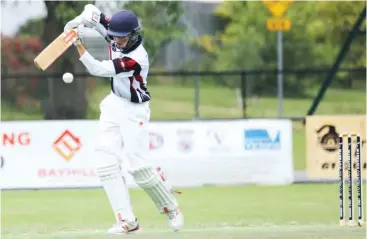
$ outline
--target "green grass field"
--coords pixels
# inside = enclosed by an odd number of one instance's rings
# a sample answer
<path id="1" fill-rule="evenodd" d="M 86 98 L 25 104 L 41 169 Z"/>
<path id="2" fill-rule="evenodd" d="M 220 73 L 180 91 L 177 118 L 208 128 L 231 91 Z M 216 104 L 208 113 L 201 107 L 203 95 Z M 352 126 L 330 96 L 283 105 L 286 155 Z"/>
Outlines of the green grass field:
<path id="1" fill-rule="evenodd" d="M 291 239 L 361 239 L 366 237 L 366 228 L 343 228 L 339 227 L 338 210 L 338 184 L 297 184 L 288 186 L 247 186 L 187 188 L 182 189 L 183 193 L 179 198 L 180 207 L 185 216 L 185 227 L 180 232 L 174 233 L 169 230 L 165 216 L 158 214 L 153 204 L 143 190 L 131 190 L 135 213 L 139 220 L 142 228 L 140 232 L 130 238 L 159 239 L 177 238 L 182 239 L 206 238 L 221 239 L 237 239 L 250 238 L 263 239 L 268 238 Z M 114 223 L 114 218 L 106 197 L 101 189 L 87 190 L 23 191 L 8 191 L 2 192 L 2 232 L 3 239 L 48 239 L 55 238 L 98 239 L 107 238 L 106 230 Z M 123 238 L 117 236 L 111 238 Z"/>
<path id="2" fill-rule="evenodd" d="M 158 85 L 150 85 L 149 90 L 153 96 L 151 102 L 152 116 L 152 120 L 163 119 L 190 119 L 194 118 L 194 88 L 191 86 L 181 86 L 162 83 Z M 200 116 L 204 118 L 239 118 L 243 115 L 237 104 L 236 94 L 233 89 L 205 85 L 200 88 Z M 366 114 L 366 101 L 365 86 L 358 89 L 337 89 L 329 88 L 316 113 L 317 114 Z M 255 99 L 248 99 L 247 110 L 248 117 L 276 117 L 278 112 L 277 105 L 277 98 L 273 97 L 260 97 Z M 305 130 L 303 125 L 298 122 L 293 122 L 293 149 L 294 169 L 305 169 Z M 16 109 L 5 102 L 2 102 L 2 120 L 33 120 L 42 119 L 41 112 L 39 106 L 31 107 L 24 109 Z M 287 117 L 304 117 L 313 100 L 313 96 L 308 98 L 286 98 L 284 102 L 284 115 Z M 99 103 L 110 91 L 109 85 L 97 80 L 96 85 L 96 90 L 89 94 L 89 102 L 88 119 L 97 119 L 99 115 Z M 309 95 L 314 96 L 318 89 L 310 90 Z"/>

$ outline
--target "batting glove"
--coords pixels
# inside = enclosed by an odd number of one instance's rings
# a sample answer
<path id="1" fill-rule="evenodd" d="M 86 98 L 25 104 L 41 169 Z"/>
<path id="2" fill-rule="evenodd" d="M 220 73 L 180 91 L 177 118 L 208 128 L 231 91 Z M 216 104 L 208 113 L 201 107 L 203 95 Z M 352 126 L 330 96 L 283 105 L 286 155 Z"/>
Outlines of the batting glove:
<path id="1" fill-rule="evenodd" d="M 76 40 L 73 44 L 76 46 L 83 44 L 84 44 L 83 39 L 81 36 L 82 36 L 82 30 L 83 26 L 81 25 L 80 25 L 76 28 L 72 30 L 75 30 L 77 34 L 76 36 Z M 66 30 L 69 31 L 71 30 Z"/>
<path id="2" fill-rule="evenodd" d="M 64 28 L 64 32 L 68 32 L 66 31 L 77 28 L 78 26 L 82 24 L 82 18 L 79 16 L 76 17 L 72 20 L 67 23 Z"/>
<path id="3" fill-rule="evenodd" d="M 100 22 L 101 12 L 97 7 L 92 4 L 88 4 L 84 7 L 84 11 L 80 14 L 82 21 L 83 25 L 89 28 L 95 28 L 98 23 Z"/>
<path id="4" fill-rule="evenodd" d="M 79 36 L 81 36 L 81 32 L 80 31 L 79 32 L 77 28 L 77 36 L 78 38 L 77 39 L 73 44 L 76 46 L 83 44 L 82 38 Z"/>

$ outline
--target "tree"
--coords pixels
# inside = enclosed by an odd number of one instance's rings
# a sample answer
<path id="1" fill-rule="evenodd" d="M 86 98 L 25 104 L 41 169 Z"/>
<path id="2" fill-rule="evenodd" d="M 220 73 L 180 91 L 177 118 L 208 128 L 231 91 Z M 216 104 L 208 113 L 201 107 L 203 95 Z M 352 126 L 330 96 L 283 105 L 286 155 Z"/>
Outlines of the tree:
<path id="1" fill-rule="evenodd" d="M 2 36 L 1 39 L 2 42 L 1 47 L 2 54 L 1 55 L 1 62 L 2 76 L 16 72 L 28 72 L 26 73 L 36 72 L 33 62 L 33 60 L 41 49 L 40 37 L 34 36 L 10 37 Z M 2 100 L 4 100 L 20 107 L 24 106 L 27 98 L 31 100 L 34 103 L 33 99 L 40 99 L 40 95 L 35 89 L 40 81 L 39 77 L 34 78 L 29 76 L 27 79 L 19 79 L 17 80 L 4 77 L 1 83 L 1 88 Z"/>
<path id="2" fill-rule="evenodd" d="M 87 103 L 85 96 L 86 83 L 85 79 L 80 79 L 76 78 L 72 84 L 66 84 L 60 79 L 48 79 L 50 84 L 49 91 L 49 99 L 45 103 L 45 119 L 80 119 L 86 117 Z M 44 21 L 44 30 L 42 35 L 42 39 L 44 47 L 54 40 L 63 30 L 65 24 L 70 20 L 81 13 L 84 7 L 88 2 L 54 1 L 44 1 L 47 9 L 47 15 Z M 61 73 L 66 72 L 81 72 L 85 70 L 81 63 L 79 62 L 76 50 L 71 48 L 57 60 L 48 71 Z"/>
<path id="3" fill-rule="evenodd" d="M 314 2 L 293 2 L 285 16 L 291 20 L 292 24 L 291 31 L 283 33 L 284 53 L 284 68 L 289 69 L 330 67 L 343 43 L 347 33 L 351 28 L 365 4 L 361 2 Z M 212 63 L 207 65 L 218 70 L 236 70 L 272 69 L 276 69 L 276 33 L 268 31 L 266 27 L 266 18 L 272 18 L 271 14 L 262 2 L 233 2 L 225 1 L 220 4 L 215 14 L 227 22 L 225 29 L 214 36 L 202 36 L 197 44 L 211 55 Z M 352 67 L 365 66 L 365 37 L 361 37 L 355 44 L 344 64 Z M 300 95 L 307 84 L 318 84 L 320 77 L 310 77 L 305 80 L 299 80 L 295 77 L 286 77 L 286 93 Z M 270 91 L 276 87 L 269 87 L 268 81 L 274 82 L 275 76 L 269 77 L 257 77 L 254 86 L 256 91 Z"/>
<path id="4" fill-rule="evenodd" d="M 317 42 L 322 42 L 330 47 L 330 52 L 322 51 L 319 49 L 314 49 L 320 52 L 320 54 L 324 54 L 323 59 L 328 59 L 327 62 L 333 62 L 342 44 L 344 44 L 346 38 L 356 21 L 365 6 L 365 2 L 357 1 L 348 1 L 344 2 L 320 2 L 315 5 L 315 14 L 317 14 L 318 18 L 313 19 L 307 27 L 307 33 Z M 366 35 L 364 34 L 354 39 L 346 59 L 342 62 L 344 67 L 365 67 L 366 63 L 365 52 Z M 366 26 L 364 21 L 364 23 L 363 30 Z"/>

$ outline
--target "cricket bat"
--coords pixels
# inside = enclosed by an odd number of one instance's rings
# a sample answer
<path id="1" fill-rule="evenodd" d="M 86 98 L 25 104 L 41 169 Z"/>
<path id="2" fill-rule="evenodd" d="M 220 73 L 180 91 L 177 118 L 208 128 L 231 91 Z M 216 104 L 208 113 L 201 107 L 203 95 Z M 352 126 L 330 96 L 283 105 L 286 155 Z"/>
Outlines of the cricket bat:
<path id="1" fill-rule="evenodd" d="M 57 59 L 78 39 L 77 33 L 78 32 L 74 29 L 67 32 L 63 32 L 40 53 L 34 60 L 35 65 L 40 69 L 44 71 Z"/>

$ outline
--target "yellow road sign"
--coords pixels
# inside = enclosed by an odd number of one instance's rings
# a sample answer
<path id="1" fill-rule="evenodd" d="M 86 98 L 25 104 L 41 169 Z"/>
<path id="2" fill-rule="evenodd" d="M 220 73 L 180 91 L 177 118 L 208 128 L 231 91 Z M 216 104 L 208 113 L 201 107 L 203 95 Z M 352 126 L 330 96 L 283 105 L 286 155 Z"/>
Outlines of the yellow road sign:
<path id="1" fill-rule="evenodd" d="M 284 1 L 270 1 L 264 0 L 263 2 L 266 7 L 267 7 L 274 17 L 275 17 L 279 18 L 283 16 L 291 4 L 292 2 L 292 0 Z"/>
<path id="2" fill-rule="evenodd" d="M 282 19 L 277 18 L 273 19 L 267 19 L 267 23 L 266 24 L 269 31 L 289 31 L 291 27 L 291 21 L 288 19 Z"/>

